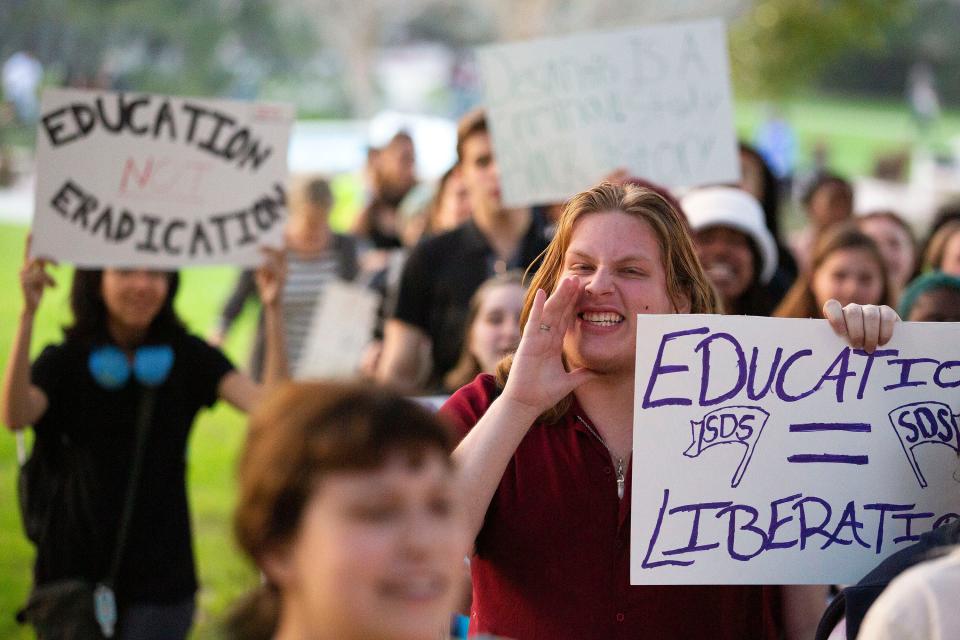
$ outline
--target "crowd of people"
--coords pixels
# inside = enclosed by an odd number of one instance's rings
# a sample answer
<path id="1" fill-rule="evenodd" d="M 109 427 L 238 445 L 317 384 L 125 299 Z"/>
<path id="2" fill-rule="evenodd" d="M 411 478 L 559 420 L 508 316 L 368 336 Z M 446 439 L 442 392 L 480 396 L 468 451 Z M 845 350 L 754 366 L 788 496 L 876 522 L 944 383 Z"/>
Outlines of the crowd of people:
<path id="1" fill-rule="evenodd" d="M 960 577 L 957 552 L 925 564 L 930 550 L 948 552 L 960 539 L 958 521 L 944 525 L 888 559 L 860 583 L 831 596 L 831 586 L 759 585 L 630 586 L 629 574 L 636 314 L 710 313 L 824 319 L 853 346 L 871 351 L 890 340 L 898 320 L 960 321 L 960 206 L 943 208 L 925 234 L 889 209 L 854 216 L 854 189 L 844 177 L 825 172 L 806 184 L 801 201 L 808 221 L 799 235 L 784 237 L 782 183 L 756 149 L 740 145 L 742 183 L 702 186 L 680 194 L 612 168 L 609 178 L 561 203 L 511 209 L 503 203 L 498 164 L 484 111 L 467 113 L 458 126 L 457 161 L 422 207 L 407 202 L 417 190 L 414 141 L 403 131 L 369 155 L 367 199 L 350 234 L 335 233 L 328 222 L 334 196 L 324 177 L 299 177 L 292 182 L 282 249 L 266 249 L 263 267 L 241 274 L 214 331 L 205 341 L 188 333 L 172 308 L 178 274 L 137 268 L 76 271 L 70 292 L 74 319 L 63 341 L 28 359 L 33 323 L 42 293 L 54 284 L 41 257 L 26 256 L 21 276 L 24 304 L 3 383 L 3 420 L 12 430 L 32 425 L 36 438 L 21 509 L 37 551 L 33 592 L 21 615 L 45 638 L 64 638 L 63 625 L 83 615 L 96 623 L 86 634 L 116 629 L 121 638 L 185 638 L 192 624 L 197 588 L 185 487 L 186 441 L 198 410 L 222 399 L 253 416 L 240 464 L 235 529 L 240 546 L 262 572 L 263 583 L 237 606 L 226 628 L 232 638 L 429 638 L 459 634 L 451 614 L 468 612 L 470 633 L 507 638 L 914 638 L 960 636 L 960 617 L 949 601 Z M 304 352 L 316 307 L 333 281 L 352 281 L 381 295 L 380 318 L 353 385 L 287 381 Z M 247 299 L 257 296 L 262 308 L 248 373 L 237 370 L 218 348 Z M 444 397 L 438 414 L 398 395 Z M 91 614 L 63 609 L 97 593 Z"/>

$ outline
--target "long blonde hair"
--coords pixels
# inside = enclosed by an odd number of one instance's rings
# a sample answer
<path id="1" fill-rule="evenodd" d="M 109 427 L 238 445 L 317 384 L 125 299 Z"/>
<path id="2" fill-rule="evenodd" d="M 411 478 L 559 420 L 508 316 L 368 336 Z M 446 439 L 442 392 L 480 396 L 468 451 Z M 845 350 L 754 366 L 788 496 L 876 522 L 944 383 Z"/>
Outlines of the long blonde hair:
<path id="1" fill-rule="evenodd" d="M 575 224 L 582 216 L 607 211 L 619 211 L 634 216 L 648 225 L 657 239 L 663 263 L 667 294 L 676 309 L 689 300 L 690 313 L 721 313 L 722 305 L 719 297 L 703 270 L 683 217 L 663 196 L 650 189 L 633 185 L 616 185 L 604 182 L 571 198 L 560 216 L 554 237 L 542 255 L 542 263 L 530 282 L 520 319 L 521 329 L 525 326 L 531 311 L 536 291 L 541 288 L 550 295 L 561 279 L 565 254 L 571 242 Z M 572 398 L 568 396 L 541 417 L 548 422 L 554 422 L 569 409 Z M 497 380 L 501 387 L 505 384 L 513 359 L 508 356 L 498 365 Z"/>

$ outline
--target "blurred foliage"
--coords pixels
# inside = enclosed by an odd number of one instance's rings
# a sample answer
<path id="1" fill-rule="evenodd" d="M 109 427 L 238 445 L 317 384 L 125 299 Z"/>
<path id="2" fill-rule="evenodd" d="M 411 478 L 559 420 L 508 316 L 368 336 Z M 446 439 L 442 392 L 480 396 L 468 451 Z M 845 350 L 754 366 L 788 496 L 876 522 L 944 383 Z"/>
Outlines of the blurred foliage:
<path id="1" fill-rule="evenodd" d="M 312 30 L 301 21 L 281 15 L 268 0 L 41 0 L 4 0 L 0 15 L 0 55 L 5 56 L 22 48 L 32 49 L 59 83 L 74 86 L 95 86 L 181 94 L 222 95 L 241 97 L 255 97 L 262 83 L 275 74 L 295 75 L 317 46 Z"/>
<path id="2" fill-rule="evenodd" d="M 831 92 L 880 97 L 892 96 L 898 98 L 903 95 L 910 70 L 914 63 L 921 62 L 929 64 L 937 80 L 936 85 L 945 104 L 960 105 L 960 48 L 956 44 L 956 30 L 960 22 L 960 3 L 955 0 L 923 0 L 916 4 L 916 13 L 910 21 L 891 23 L 885 30 L 885 46 L 879 49 L 847 52 L 827 68 L 821 76 L 818 86 Z"/>
<path id="3" fill-rule="evenodd" d="M 471 48 L 485 42 L 562 34 L 584 30 L 717 16 L 729 19 L 732 72 L 738 95 L 780 101 L 806 93 L 813 86 L 901 97 L 907 68 L 919 58 L 931 61 L 947 98 L 960 101 L 960 52 L 953 32 L 960 19 L 959 0 L 699 0 L 679 3 L 672 0 L 433 0 L 108 0 L 0 0 L 0 60 L 22 48 L 33 50 L 49 70 L 48 83 L 185 94 L 277 99 L 294 102 L 302 113 L 326 117 L 367 116 L 387 106 L 377 75 L 382 59 L 413 43 L 441 42 L 469 70 Z"/>
<path id="4" fill-rule="evenodd" d="M 749 10 L 730 27 L 730 43 L 733 78 L 739 92 L 744 95 L 783 99 L 808 87 L 815 81 L 826 65 L 850 50 L 881 49 L 886 43 L 889 25 L 907 23 L 916 10 L 916 3 L 909 0 L 757 0 Z"/>

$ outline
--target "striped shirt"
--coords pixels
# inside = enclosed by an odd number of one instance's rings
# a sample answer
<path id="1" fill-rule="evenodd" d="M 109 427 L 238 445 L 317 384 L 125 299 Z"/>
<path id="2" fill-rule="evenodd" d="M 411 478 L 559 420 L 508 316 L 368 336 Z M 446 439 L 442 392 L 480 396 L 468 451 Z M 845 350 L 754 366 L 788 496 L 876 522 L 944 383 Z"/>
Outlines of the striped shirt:
<path id="1" fill-rule="evenodd" d="M 288 361 L 291 367 L 296 367 L 302 353 L 306 346 L 314 314 L 325 287 L 328 283 L 337 279 L 339 263 L 335 252 L 329 250 L 312 257 L 302 257 L 291 251 L 288 255 L 288 271 L 282 299 L 282 313 L 286 334 L 286 342 Z"/>

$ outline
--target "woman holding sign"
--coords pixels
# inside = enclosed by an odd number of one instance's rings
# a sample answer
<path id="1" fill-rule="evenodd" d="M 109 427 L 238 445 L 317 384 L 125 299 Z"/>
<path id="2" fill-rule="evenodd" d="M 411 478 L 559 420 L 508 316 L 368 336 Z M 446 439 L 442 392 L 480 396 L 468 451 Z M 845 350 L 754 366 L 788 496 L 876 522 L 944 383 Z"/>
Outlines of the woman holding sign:
<path id="1" fill-rule="evenodd" d="M 172 307 L 178 284 L 178 273 L 135 269 L 77 270 L 70 295 L 74 319 L 62 344 L 47 346 L 31 366 L 29 352 L 34 317 L 45 288 L 55 285 L 44 259 L 27 257 L 21 275 L 24 305 L 12 352 L 6 367 L 3 390 L 4 422 L 14 431 L 33 424 L 35 445 L 20 481 L 27 481 L 22 507 L 27 534 L 36 543 L 35 586 L 22 618 L 34 624 L 40 637 L 59 637 L 65 627 L 103 633 L 138 638 L 185 638 L 192 622 L 196 584 L 185 483 L 187 440 L 197 411 L 221 398 L 245 412 L 257 405 L 263 388 L 235 369 L 222 353 L 186 331 Z M 266 250 L 266 260 L 257 275 L 260 294 L 265 303 L 268 341 L 267 381 L 286 375 L 278 304 L 286 266 L 282 254 Z"/>
<path id="2" fill-rule="evenodd" d="M 708 586 L 632 587 L 629 580 L 632 430 L 637 313 L 715 313 L 720 302 L 702 269 L 680 215 L 665 199 L 647 189 L 603 184 L 570 199 L 526 298 L 522 318 L 524 330 L 516 356 L 502 363 L 498 377 L 482 376 L 456 393 L 441 410 L 465 436 L 454 455 L 471 490 L 467 512 L 474 538 L 472 631 L 518 638 L 763 638 L 792 637 L 801 620 L 814 627 L 820 612 L 808 611 L 805 600 L 787 589 L 782 604 L 779 589 L 757 586 Z M 830 303 L 831 324 L 853 343 L 871 349 L 890 338 L 896 315 L 890 308 L 841 308 Z"/>

